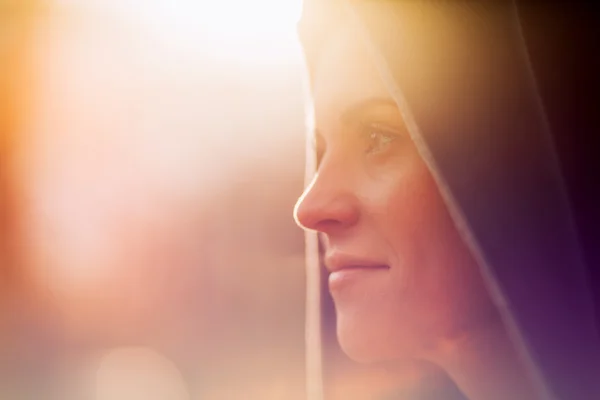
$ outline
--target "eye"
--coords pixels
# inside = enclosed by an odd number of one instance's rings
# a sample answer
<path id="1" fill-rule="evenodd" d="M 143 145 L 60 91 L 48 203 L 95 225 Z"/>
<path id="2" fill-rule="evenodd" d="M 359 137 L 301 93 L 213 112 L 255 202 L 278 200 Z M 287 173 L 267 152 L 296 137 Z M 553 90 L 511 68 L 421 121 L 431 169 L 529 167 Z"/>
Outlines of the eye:
<path id="1" fill-rule="evenodd" d="M 378 154 L 387 151 L 395 140 L 399 138 L 399 134 L 390 128 L 385 127 L 378 124 L 372 124 L 363 128 L 367 143 L 365 152 L 368 154 Z"/>

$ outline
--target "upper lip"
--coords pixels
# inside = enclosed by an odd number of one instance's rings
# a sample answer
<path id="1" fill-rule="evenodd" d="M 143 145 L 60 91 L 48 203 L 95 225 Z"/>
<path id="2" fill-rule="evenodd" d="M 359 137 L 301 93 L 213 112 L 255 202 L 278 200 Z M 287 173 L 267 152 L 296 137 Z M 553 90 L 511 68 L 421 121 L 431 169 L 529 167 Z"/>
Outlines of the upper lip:
<path id="1" fill-rule="evenodd" d="M 383 262 L 370 258 L 355 256 L 339 252 L 331 252 L 326 254 L 324 260 L 326 268 L 329 272 L 333 272 L 345 269 L 354 268 L 389 268 L 389 265 Z"/>

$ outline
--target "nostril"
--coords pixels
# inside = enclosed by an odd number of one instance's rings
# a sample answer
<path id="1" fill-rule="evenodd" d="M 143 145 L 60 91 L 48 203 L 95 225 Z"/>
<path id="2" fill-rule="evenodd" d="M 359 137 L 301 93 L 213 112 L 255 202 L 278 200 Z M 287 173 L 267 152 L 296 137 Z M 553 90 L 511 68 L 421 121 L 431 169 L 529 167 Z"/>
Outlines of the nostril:
<path id="1" fill-rule="evenodd" d="M 339 198 L 333 201 L 323 202 L 317 202 L 306 197 L 297 204 L 294 215 L 296 222 L 301 228 L 320 232 L 327 233 L 348 227 L 356 223 L 359 215 L 358 207 L 352 202 L 347 199 Z"/>
<path id="2" fill-rule="evenodd" d="M 359 213 L 360 205 L 354 191 L 347 187 L 342 187 L 340 179 L 334 179 L 334 175 L 321 175 L 319 179 L 315 179 L 300 198 L 297 203 L 294 210 L 294 215 L 296 222 L 300 227 L 305 229 L 327 233 L 332 230 L 337 230 L 355 224 L 359 217 Z"/>
<path id="3" fill-rule="evenodd" d="M 340 221 L 332 219 L 327 219 L 319 221 L 316 225 L 316 228 L 313 229 L 319 232 L 328 233 L 340 228 L 344 226 L 344 223 Z"/>
<path id="4" fill-rule="evenodd" d="M 321 219 L 319 215 L 319 211 L 307 205 L 304 201 L 300 201 L 297 205 L 294 212 L 294 217 L 297 225 L 304 229 L 311 230 L 317 230 L 317 226 L 318 226 Z"/>

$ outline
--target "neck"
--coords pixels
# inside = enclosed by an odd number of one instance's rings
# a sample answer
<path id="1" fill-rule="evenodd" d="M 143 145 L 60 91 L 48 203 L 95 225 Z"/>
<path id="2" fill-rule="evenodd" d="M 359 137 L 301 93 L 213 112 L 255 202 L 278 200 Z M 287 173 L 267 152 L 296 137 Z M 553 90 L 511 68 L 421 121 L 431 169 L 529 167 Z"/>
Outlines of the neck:
<path id="1" fill-rule="evenodd" d="M 484 328 L 455 339 L 444 345 L 430 357 L 430 360 L 446 371 L 470 400 L 498 400 L 502 399 L 525 400 L 539 399 L 528 373 L 503 324 L 499 319 Z"/>

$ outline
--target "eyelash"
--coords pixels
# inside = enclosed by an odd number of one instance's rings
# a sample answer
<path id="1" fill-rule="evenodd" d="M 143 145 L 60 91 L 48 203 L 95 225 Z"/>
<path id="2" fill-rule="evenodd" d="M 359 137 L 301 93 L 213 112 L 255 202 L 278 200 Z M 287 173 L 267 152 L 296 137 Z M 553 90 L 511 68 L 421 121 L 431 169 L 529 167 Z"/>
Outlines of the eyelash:
<path id="1" fill-rule="evenodd" d="M 376 124 L 361 124 L 359 132 L 359 137 L 366 140 L 369 144 L 364 152 L 368 155 L 375 155 L 379 153 L 383 153 L 388 148 L 378 149 L 376 150 L 372 145 L 372 141 L 383 138 L 387 141 L 383 146 L 389 146 L 394 141 L 400 137 L 400 134 L 389 128 Z M 313 151 L 315 151 L 317 159 L 317 169 L 319 166 L 324 153 L 324 149 L 317 144 L 317 139 L 313 138 L 311 145 Z"/>
<path id="2" fill-rule="evenodd" d="M 383 127 L 377 124 L 370 124 L 362 127 L 362 131 L 365 138 L 369 143 L 368 149 L 366 151 L 367 154 L 377 154 L 385 151 L 390 144 L 395 140 L 399 138 L 399 134 L 386 127 Z M 373 145 L 373 142 L 380 139 L 384 139 L 387 141 L 382 145 L 386 148 L 378 149 L 374 149 L 378 144 Z"/>

